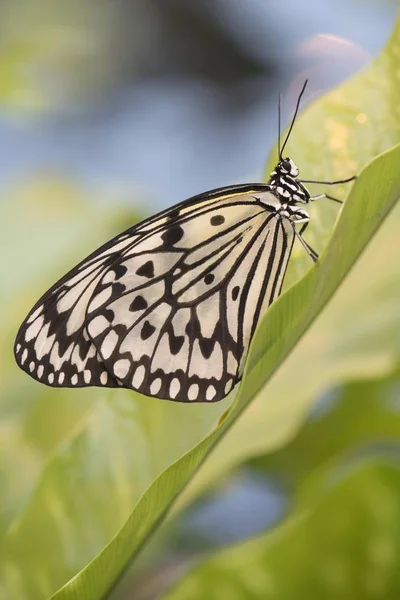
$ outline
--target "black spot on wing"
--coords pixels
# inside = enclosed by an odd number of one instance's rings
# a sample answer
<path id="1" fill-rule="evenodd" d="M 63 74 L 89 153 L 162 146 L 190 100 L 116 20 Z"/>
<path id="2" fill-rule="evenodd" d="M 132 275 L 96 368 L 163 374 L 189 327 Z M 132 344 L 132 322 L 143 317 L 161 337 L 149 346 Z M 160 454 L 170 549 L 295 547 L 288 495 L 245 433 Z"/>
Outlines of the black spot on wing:
<path id="1" fill-rule="evenodd" d="M 211 217 L 210 222 L 211 225 L 214 226 L 222 225 L 225 221 L 225 218 L 221 215 L 215 215 Z"/>
<path id="2" fill-rule="evenodd" d="M 151 335 L 155 332 L 156 328 L 147 320 L 146 320 L 143 325 L 143 326 L 141 330 L 141 338 L 142 340 L 146 340 L 151 337 Z"/>
<path id="3" fill-rule="evenodd" d="M 111 323 L 114 319 L 115 315 L 113 310 L 108 308 L 104 309 L 102 309 L 102 314 L 106 319 L 107 321 Z"/>
<path id="4" fill-rule="evenodd" d="M 170 247 L 172 246 L 181 240 L 184 234 L 184 231 L 182 227 L 178 225 L 173 225 L 167 229 L 162 235 L 163 245 L 166 247 Z"/>
<path id="5" fill-rule="evenodd" d="M 86 358 L 92 344 L 91 340 L 90 339 L 86 340 L 81 337 L 78 344 L 79 352 L 79 357 L 83 362 Z"/>
<path id="6" fill-rule="evenodd" d="M 129 310 L 133 312 L 137 311 L 144 310 L 148 307 L 148 303 L 147 302 L 143 296 L 138 295 L 135 298 L 131 303 L 129 307 Z"/>
<path id="7" fill-rule="evenodd" d="M 154 277 L 154 264 L 152 260 L 148 260 L 142 265 L 137 269 L 136 274 L 143 277 L 150 278 Z"/>
<path id="8" fill-rule="evenodd" d="M 122 284 L 117 282 L 112 284 L 112 298 L 119 297 L 125 292 L 126 288 L 126 286 Z"/>
<path id="9" fill-rule="evenodd" d="M 176 355 L 179 353 L 183 345 L 185 340 L 185 336 L 175 336 L 171 331 L 169 334 L 169 343 L 171 354 Z"/>
<path id="10" fill-rule="evenodd" d="M 235 301 L 238 297 L 240 289 L 240 287 L 238 286 L 234 286 L 231 293 L 232 295 L 232 300 L 234 300 Z"/>
<path id="11" fill-rule="evenodd" d="M 126 266 L 122 264 L 118 264 L 112 269 L 114 270 L 116 279 L 118 279 L 125 275 L 126 274 L 128 270 L 127 266 Z"/>
<path id="12" fill-rule="evenodd" d="M 209 359 L 214 349 L 215 344 L 215 340 L 211 338 L 205 338 L 201 337 L 200 339 L 199 337 L 199 343 L 200 349 L 202 354 L 205 359 Z"/>
<path id="13" fill-rule="evenodd" d="M 214 274 L 210 273 L 208 273 L 204 278 L 204 283 L 208 285 L 209 285 L 213 282 L 215 278 Z"/>

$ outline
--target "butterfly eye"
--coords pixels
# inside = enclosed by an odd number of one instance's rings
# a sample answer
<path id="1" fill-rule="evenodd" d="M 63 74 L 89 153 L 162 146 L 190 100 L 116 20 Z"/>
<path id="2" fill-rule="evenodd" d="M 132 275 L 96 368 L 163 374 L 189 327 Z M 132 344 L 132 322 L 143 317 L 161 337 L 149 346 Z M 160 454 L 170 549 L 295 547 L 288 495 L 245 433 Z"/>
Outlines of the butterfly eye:
<path id="1" fill-rule="evenodd" d="M 291 163 L 290 159 L 286 158 L 281 161 L 281 167 L 286 171 L 289 173 L 290 173 L 291 169 Z"/>

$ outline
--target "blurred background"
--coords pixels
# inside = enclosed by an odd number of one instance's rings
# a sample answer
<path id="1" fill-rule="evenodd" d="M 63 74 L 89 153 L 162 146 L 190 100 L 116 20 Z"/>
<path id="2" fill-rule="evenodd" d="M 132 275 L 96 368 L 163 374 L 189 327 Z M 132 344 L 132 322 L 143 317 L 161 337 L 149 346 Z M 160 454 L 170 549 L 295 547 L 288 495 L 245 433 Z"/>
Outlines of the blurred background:
<path id="1" fill-rule="evenodd" d="M 156 209 L 202 191 L 230 183 L 260 179 L 268 150 L 277 136 L 277 93 L 282 92 L 287 112 L 291 111 L 300 84 L 309 76 L 309 98 L 351 75 L 379 51 L 391 30 L 397 10 L 396 2 L 360 1 L 319 2 L 312 0 L 279 2 L 220 0 L 92 0 L 63 2 L 59 0 L 4 0 L 1 5 L 1 34 L 0 77 L 2 166 L 0 184 L 9 186 L 50 175 L 87 188 L 96 201 L 122 199 Z"/>
<path id="2" fill-rule="evenodd" d="M 42 391 L 16 371 L 9 349 L 16 328 L 46 283 L 59 276 L 75 259 L 141 217 L 213 187 L 262 180 L 265 162 L 277 136 L 277 97 L 282 92 L 284 123 L 289 117 L 304 79 L 308 77 L 307 102 L 355 73 L 376 56 L 390 35 L 398 13 L 399 2 L 386 0 L 287 0 L 283 3 L 258 0 L 79 0 L 2 0 L 0 7 L 0 175 L 3 287 L 2 291 L 0 433 L 0 532 L 4 536 L 29 498 L 49 456 L 68 437 L 84 412 L 78 400 L 61 399 L 57 408 L 38 398 Z M 398 453 L 400 387 L 398 370 L 394 368 L 368 383 L 361 378 L 325 389 L 297 435 L 279 452 L 253 457 L 220 481 L 161 529 L 131 571 L 127 572 L 111 595 L 112 600 L 157 598 L 205 552 L 269 530 L 287 513 L 297 493 L 300 506 L 307 495 L 341 481 L 343 455 L 352 455 L 345 469 L 366 457 Z M 321 536 L 321 529 L 311 521 L 307 545 L 298 531 L 292 535 L 301 555 L 333 547 L 341 554 L 361 554 L 363 521 L 357 531 L 343 527 L 342 547 L 337 539 Z M 330 598 L 322 584 L 311 577 L 312 566 L 305 565 L 296 582 L 301 591 L 298 596 L 279 595 L 275 598 Z M 400 548 L 399 535 L 389 548 L 383 542 L 379 557 L 388 569 Z M 400 579 L 380 593 L 348 596 L 355 598 L 395 598 L 400 591 Z M 281 549 L 280 571 L 290 570 L 299 557 Z M 351 494 L 343 504 L 351 510 L 354 493 L 339 486 L 337 494 Z M 370 494 L 379 493 L 382 475 L 374 464 L 373 478 L 380 481 Z M 398 508 L 394 504 L 389 522 L 398 528 Z M 358 573 L 368 569 L 368 559 L 353 568 Z M 328 477 L 321 467 L 327 464 L 336 466 Z M 331 577 L 335 582 L 342 577 L 339 566 Z M 364 516 L 377 527 L 374 513 Z M 217 568 L 210 577 L 222 577 Z M 355 480 L 355 494 L 362 486 Z"/>

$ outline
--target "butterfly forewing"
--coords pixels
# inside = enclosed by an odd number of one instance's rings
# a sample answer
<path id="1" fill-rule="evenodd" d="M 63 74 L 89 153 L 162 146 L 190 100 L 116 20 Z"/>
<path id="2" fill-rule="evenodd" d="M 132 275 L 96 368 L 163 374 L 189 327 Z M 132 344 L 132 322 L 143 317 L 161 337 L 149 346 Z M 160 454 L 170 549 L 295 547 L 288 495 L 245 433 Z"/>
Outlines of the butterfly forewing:
<path id="1" fill-rule="evenodd" d="M 245 356 L 260 313 L 279 292 L 293 241 L 293 230 L 289 221 L 285 224 L 276 212 L 277 198 L 263 186 L 241 186 L 218 190 L 176 206 L 126 231 L 88 257 L 47 292 L 30 313 L 18 333 L 15 348 L 17 363 L 34 378 L 51 385 L 73 386 L 98 385 L 114 387 L 119 384 L 145 394 L 179 401 L 216 401 L 225 396 L 239 379 Z"/>

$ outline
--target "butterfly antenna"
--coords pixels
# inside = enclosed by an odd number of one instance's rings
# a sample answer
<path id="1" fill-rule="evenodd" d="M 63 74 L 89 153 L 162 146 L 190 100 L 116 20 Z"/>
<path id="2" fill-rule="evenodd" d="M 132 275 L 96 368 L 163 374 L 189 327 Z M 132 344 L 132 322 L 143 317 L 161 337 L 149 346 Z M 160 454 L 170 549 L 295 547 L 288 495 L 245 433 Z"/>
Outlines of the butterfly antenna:
<path id="1" fill-rule="evenodd" d="M 294 114 L 291 124 L 283 145 L 280 151 L 280 157 L 281 157 L 287 142 L 289 138 L 293 128 L 298 112 L 301 100 L 308 82 L 307 78 L 304 83 L 301 91 L 298 97 Z"/>
<path id="2" fill-rule="evenodd" d="M 281 95 L 279 92 L 278 103 L 278 156 L 280 161 L 282 159 L 281 144 L 281 139 L 280 141 L 281 135 Z"/>

